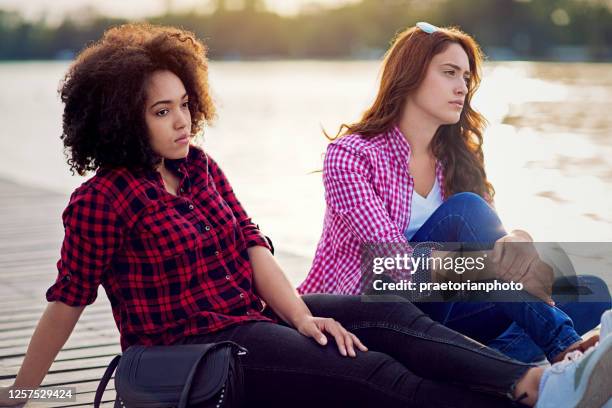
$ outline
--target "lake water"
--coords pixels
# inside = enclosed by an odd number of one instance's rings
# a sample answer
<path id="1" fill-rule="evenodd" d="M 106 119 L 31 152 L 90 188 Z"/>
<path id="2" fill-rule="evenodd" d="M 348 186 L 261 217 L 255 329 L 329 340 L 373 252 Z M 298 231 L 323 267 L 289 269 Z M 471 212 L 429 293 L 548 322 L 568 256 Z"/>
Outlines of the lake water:
<path id="1" fill-rule="evenodd" d="M 487 63 L 483 84 L 473 104 L 489 119 L 484 145 L 488 176 L 497 190 L 496 202 L 498 211 L 507 228 L 524 228 L 540 241 L 612 241 L 612 64 L 569 64 L 518 62 Z M 224 168 L 243 204 L 263 230 L 272 237 L 279 250 L 310 258 L 320 235 L 324 210 L 323 190 L 320 173 L 311 173 L 321 168 L 326 142 L 320 129 L 335 133 L 340 123 L 356 120 L 375 95 L 379 71 L 379 62 L 278 61 L 274 62 L 212 62 L 211 83 L 218 110 L 218 119 L 213 127 L 206 130 L 204 147 Z M 0 177 L 68 194 L 85 179 L 70 175 L 63 156 L 60 138 L 62 108 L 56 91 L 59 81 L 68 66 L 65 62 L 0 63 Z"/>

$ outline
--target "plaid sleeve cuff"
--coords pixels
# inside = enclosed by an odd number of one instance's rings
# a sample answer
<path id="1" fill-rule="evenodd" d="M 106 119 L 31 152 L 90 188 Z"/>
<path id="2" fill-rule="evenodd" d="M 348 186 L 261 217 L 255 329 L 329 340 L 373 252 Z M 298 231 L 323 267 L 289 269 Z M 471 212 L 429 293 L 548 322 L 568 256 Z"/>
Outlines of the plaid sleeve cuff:
<path id="1" fill-rule="evenodd" d="M 249 224 L 243 228 L 243 232 L 246 242 L 247 249 L 254 246 L 262 246 L 270 250 L 273 255 L 274 253 L 274 247 L 270 238 L 261 233 L 258 225 L 254 224 Z"/>
<path id="2" fill-rule="evenodd" d="M 78 282 L 78 279 L 72 274 L 67 271 L 60 270 L 55 283 L 46 290 L 46 300 L 49 302 L 60 301 L 70 306 L 84 306 L 92 304 L 97 299 L 97 287 L 93 288 L 88 288 Z"/>

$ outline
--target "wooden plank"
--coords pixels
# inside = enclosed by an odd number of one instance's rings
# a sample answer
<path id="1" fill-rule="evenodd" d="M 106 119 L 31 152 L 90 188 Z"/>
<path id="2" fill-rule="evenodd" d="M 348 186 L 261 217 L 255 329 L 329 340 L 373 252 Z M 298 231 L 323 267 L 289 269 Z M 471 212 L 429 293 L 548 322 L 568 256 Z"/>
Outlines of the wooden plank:
<path id="1" fill-rule="evenodd" d="M 62 349 L 63 350 L 77 350 L 109 346 L 115 346 L 119 344 L 118 335 L 116 339 L 104 337 L 105 338 L 97 338 L 93 341 L 87 339 L 79 341 L 75 340 L 71 341 L 70 339 Z M 0 350 L 0 358 L 10 358 L 24 356 L 27 348 L 24 344 L 19 346 L 11 347 Z"/>
<path id="2" fill-rule="evenodd" d="M 15 320 L 7 322 L 0 322 L 0 339 L 6 331 L 18 331 L 27 330 L 31 331 L 35 328 L 42 313 L 42 311 L 38 312 L 19 316 Z M 112 313 L 110 308 L 102 310 L 98 312 L 83 314 L 79 320 L 76 326 L 87 323 L 98 323 L 103 324 L 108 321 L 115 322 L 112 318 Z"/>
<path id="3" fill-rule="evenodd" d="M 49 272 L 51 277 L 52 273 L 57 273 L 55 265 L 59 257 L 50 257 L 46 259 L 34 259 L 25 257 L 22 259 L 13 259 L 10 261 L 4 262 L 0 261 L 0 271 L 7 271 L 3 273 L 3 279 L 10 278 L 8 277 L 15 279 L 17 284 L 21 276 L 18 271 L 28 268 L 38 268 L 42 272 Z"/>
<path id="4" fill-rule="evenodd" d="M 75 332 L 71 335 L 66 344 L 69 345 L 82 345 L 89 340 L 102 338 L 107 339 L 118 339 L 119 336 L 116 330 L 100 331 L 95 331 Z M 0 340 L 0 357 L 6 350 L 13 349 L 20 347 L 25 350 L 31 338 L 21 338 L 19 339 Z"/>
<path id="5" fill-rule="evenodd" d="M 79 320 L 75 328 L 74 332 L 89 331 L 107 331 L 110 329 L 115 329 L 116 327 L 113 317 L 109 310 L 108 314 L 83 317 Z M 10 330 L 0 330 L 0 341 L 3 340 L 16 339 L 24 337 L 24 336 L 29 337 L 32 333 L 39 319 L 31 321 L 31 326 L 23 328 L 18 328 Z"/>
<path id="6" fill-rule="evenodd" d="M 111 345 L 105 345 L 88 348 L 64 349 L 61 350 L 55 360 L 55 362 L 70 361 L 79 360 L 83 358 L 92 358 L 110 356 L 122 353 L 119 343 L 115 343 Z M 20 366 L 25 355 L 20 355 L 15 357 L 9 357 L 0 359 L 0 368 L 15 366 Z"/>
<path id="7" fill-rule="evenodd" d="M 59 245 L 58 248 L 57 255 L 45 259 L 39 260 L 35 263 L 27 264 L 20 264 L 13 268 L 8 269 L 5 267 L 0 268 L 0 271 L 2 271 L 2 276 L 0 279 L 4 278 L 4 274 L 16 271 L 25 272 L 35 270 L 42 274 L 46 273 L 51 275 L 57 272 L 55 265 L 60 256 Z M 53 262 L 53 268 L 49 269 L 44 268 L 48 262 Z"/>
<path id="8" fill-rule="evenodd" d="M 99 381 L 105 371 L 106 367 L 102 367 L 98 368 L 90 368 L 57 373 L 49 373 L 43 381 L 42 386 L 70 386 L 85 381 Z M 11 378 L 0 380 L 0 387 L 7 387 L 13 384 L 13 379 Z"/>
<path id="9" fill-rule="evenodd" d="M 48 372 L 48 375 L 66 372 L 76 371 L 85 369 L 105 367 L 110 363 L 115 354 L 115 353 L 105 356 L 92 357 L 90 356 L 81 358 L 76 360 L 60 361 L 55 361 L 51 366 Z M 4 367 L 0 367 L 0 380 L 14 378 L 17 374 L 21 364 Z"/>
<path id="10" fill-rule="evenodd" d="M 42 313 L 48 304 L 48 302 L 43 299 L 42 301 L 36 304 L 31 304 L 29 308 L 25 309 L 18 307 L 12 308 L 4 307 L 0 305 L 0 309 L 6 311 L 7 315 L 0 317 L 0 325 L 7 323 L 21 322 L 34 320 L 38 321 Z M 84 318 L 88 316 L 97 316 L 109 313 L 111 313 L 111 307 L 105 295 L 99 298 L 93 304 L 86 307 L 81 318 Z"/>
<path id="11" fill-rule="evenodd" d="M 20 258 L 27 258 L 27 253 L 32 251 L 32 246 L 35 245 L 41 247 L 36 249 L 37 251 L 45 254 L 45 257 L 54 257 L 59 255 L 59 249 L 61 245 L 63 234 L 56 234 L 47 238 L 42 237 L 33 241 L 29 239 L 25 233 L 23 237 L 19 237 L 19 235 L 13 235 L 2 240 L 0 240 L 0 247 L 4 248 L 0 260 L 3 262 L 13 260 Z M 31 233 L 38 233 L 36 230 Z M 18 250 L 23 248 L 23 251 Z"/>
<path id="12" fill-rule="evenodd" d="M 11 312 L 18 312 L 29 313 L 44 309 L 48 303 L 44 297 L 39 299 L 37 298 L 25 298 L 21 298 L 3 302 L 0 302 L 0 309 Z M 86 311 L 96 309 L 101 305 L 110 303 L 107 300 L 104 290 L 101 287 L 97 294 L 102 295 L 91 305 L 87 306 Z M 0 315 L 0 321 L 6 321 L 10 316 Z M 46 283 L 42 286 L 46 288 Z"/>
<path id="13" fill-rule="evenodd" d="M 45 253 L 41 250 L 27 250 L 19 251 L 19 257 L 13 255 L 10 260 L 0 259 L 0 263 L 2 266 L 0 270 L 7 273 L 16 272 L 20 272 L 29 267 L 42 267 L 38 272 L 48 272 L 46 271 L 56 272 L 55 264 L 60 257 L 60 249 L 59 249 Z M 21 260 L 28 261 L 20 266 L 14 266 L 14 264 Z M 3 279 L 9 276 L 3 273 Z M 6 251 L 7 256 L 11 254 Z M 47 269 L 49 265 L 51 268 Z"/>
<path id="14" fill-rule="evenodd" d="M 113 319 L 102 319 L 99 321 L 90 321 L 78 322 L 79 328 L 72 333 L 77 333 L 89 331 L 95 331 L 106 332 L 110 330 L 116 330 L 116 325 Z M 28 328 L 18 330 L 4 331 L 0 331 L 0 344 L 5 341 L 24 339 L 29 340 L 34 331 L 34 327 Z"/>

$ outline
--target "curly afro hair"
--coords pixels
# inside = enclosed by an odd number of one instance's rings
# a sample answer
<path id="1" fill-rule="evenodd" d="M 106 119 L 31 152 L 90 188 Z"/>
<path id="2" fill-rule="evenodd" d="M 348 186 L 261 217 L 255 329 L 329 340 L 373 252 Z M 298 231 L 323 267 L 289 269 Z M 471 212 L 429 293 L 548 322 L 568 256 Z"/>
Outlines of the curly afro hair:
<path id="1" fill-rule="evenodd" d="M 112 28 L 105 32 L 101 39 L 84 49 L 70 67 L 60 85 L 59 94 L 64 105 L 62 138 L 68 165 L 72 172 L 82 175 L 102 167 L 152 170 L 162 159 L 151 148 L 144 117 L 146 96 L 145 91 L 145 81 L 151 73 L 157 70 L 170 70 L 182 80 L 190 100 L 189 108 L 192 122 L 192 138 L 202 130 L 203 125 L 212 122 L 215 112 L 208 85 L 208 65 L 205 45 L 196 38 L 194 34 L 177 28 L 142 24 L 128 24 Z"/>

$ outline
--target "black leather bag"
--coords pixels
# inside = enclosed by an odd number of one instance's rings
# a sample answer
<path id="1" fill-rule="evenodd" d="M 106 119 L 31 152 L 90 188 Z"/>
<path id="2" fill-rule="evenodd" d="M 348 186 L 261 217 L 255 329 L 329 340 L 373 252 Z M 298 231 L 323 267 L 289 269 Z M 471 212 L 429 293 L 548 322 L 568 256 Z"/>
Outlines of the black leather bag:
<path id="1" fill-rule="evenodd" d="M 241 406 L 243 401 L 243 376 L 236 358 L 237 355 L 245 355 L 247 350 L 234 342 L 226 341 L 218 343 L 163 346 L 131 346 L 121 355 L 116 356 L 110 363 L 97 388 L 94 403 L 95 408 L 99 407 L 106 386 L 116 368 L 115 383 L 116 397 L 114 408 L 165 408 L 176 407 L 180 408 L 237 407 Z"/>

